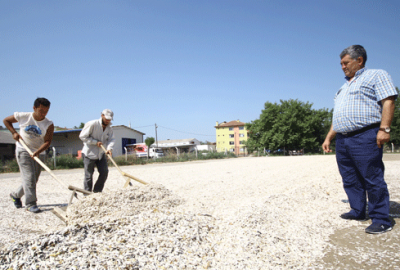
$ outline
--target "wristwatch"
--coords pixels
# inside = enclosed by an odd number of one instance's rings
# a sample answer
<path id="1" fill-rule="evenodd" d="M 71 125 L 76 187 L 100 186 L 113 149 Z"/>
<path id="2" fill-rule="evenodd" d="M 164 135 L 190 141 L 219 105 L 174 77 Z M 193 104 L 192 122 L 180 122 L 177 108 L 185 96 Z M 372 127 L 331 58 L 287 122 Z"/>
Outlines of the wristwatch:
<path id="1" fill-rule="evenodd" d="M 391 130 L 390 127 L 383 127 L 385 128 L 381 127 L 378 129 L 381 130 L 387 133 L 390 133 Z"/>

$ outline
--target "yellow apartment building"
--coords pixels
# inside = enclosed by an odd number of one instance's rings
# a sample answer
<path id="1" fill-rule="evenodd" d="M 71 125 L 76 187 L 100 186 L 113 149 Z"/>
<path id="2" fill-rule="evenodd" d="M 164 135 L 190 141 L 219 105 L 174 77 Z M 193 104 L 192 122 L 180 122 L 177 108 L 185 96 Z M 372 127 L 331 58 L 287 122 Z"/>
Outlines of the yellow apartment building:
<path id="1" fill-rule="evenodd" d="M 246 152 L 245 144 L 243 143 L 247 140 L 248 136 L 247 131 L 245 127 L 245 123 L 241 122 L 238 120 L 227 122 L 221 122 L 223 123 L 216 122 L 216 146 L 217 152 L 223 152 L 227 151 L 232 152 L 237 155 L 244 155 Z"/>

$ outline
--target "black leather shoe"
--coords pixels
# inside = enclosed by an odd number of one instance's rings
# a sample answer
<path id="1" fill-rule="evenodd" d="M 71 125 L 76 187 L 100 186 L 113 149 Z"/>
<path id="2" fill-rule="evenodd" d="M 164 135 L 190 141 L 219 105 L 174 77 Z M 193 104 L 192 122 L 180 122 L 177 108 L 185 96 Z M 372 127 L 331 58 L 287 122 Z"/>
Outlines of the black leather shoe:
<path id="1" fill-rule="evenodd" d="M 357 217 L 352 214 L 349 212 L 347 213 L 341 214 L 340 217 L 344 219 L 350 220 L 365 221 L 368 219 L 364 216 L 361 216 Z"/>

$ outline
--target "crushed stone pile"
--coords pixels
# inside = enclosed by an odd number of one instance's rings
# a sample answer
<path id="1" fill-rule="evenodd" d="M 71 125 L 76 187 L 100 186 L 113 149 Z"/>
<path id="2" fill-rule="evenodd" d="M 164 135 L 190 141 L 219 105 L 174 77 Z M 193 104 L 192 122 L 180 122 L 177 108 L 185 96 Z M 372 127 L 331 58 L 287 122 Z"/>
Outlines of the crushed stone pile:
<path id="1" fill-rule="evenodd" d="M 343 221 L 330 219 L 335 208 L 320 209 L 321 201 L 330 202 L 331 196 L 323 185 L 313 184 L 311 190 L 308 183 L 284 193 L 266 196 L 259 204 L 245 205 L 234 216 L 225 217 L 223 213 L 215 214 L 190 212 L 185 207 L 184 201 L 161 185 L 150 185 L 126 189 L 111 193 L 94 194 L 70 206 L 68 210 L 69 226 L 62 230 L 10 246 L 0 252 L 0 269 L 193 269 L 293 269 L 316 268 L 315 259 L 322 256 L 328 235 L 327 231 L 333 231 L 331 223 Z M 315 220 L 310 224 L 309 219 Z"/>
<path id="2" fill-rule="evenodd" d="M 86 197 L 82 200 L 69 206 L 67 209 L 68 224 L 71 225 L 85 223 L 92 221 L 97 221 L 111 219 L 117 219 L 137 215 L 142 212 L 149 211 L 167 210 L 183 203 L 183 200 L 172 194 L 172 192 L 161 185 L 151 184 L 131 187 L 127 189 L 118 190 L 111 193 L 96 193 Z"/>
<path id="3" fill-rule="evenodd" d="M 0 269 L 147 269 L 187 269 L 206 268 L 211 265 L 211 259 L 216 255 L 212 248 L 212 237 L 216 230 L 213 216 L 172 211 L 175 207 L 184 202 L 160 185 L 148 185 L 119 191 L 112 193 L 93 194 L 70 206 L 67 210 L 69 227 L 57 232 L 41 236 L 35 239 L 16 244 L 0 252 Z"/>

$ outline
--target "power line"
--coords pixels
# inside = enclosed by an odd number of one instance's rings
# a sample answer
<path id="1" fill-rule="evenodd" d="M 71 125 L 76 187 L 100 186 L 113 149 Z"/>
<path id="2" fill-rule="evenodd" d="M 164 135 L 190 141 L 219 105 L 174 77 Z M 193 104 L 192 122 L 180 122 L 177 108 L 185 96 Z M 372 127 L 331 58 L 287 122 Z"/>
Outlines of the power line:
<path id="1" fill-rule="evenodd" d="M 164 128 L 170 130 L 171 130 L 182 133 L 190 134 L 195 135 L 206 136 L 210 136 L 215 137 L 215 135 L 211 135 L 201 134 L 186 132 L 180 131 L 173 129 L 161 126 L 157 126 L 160 127 Z"/>
<path id="2" fill-rule="evenodd" d="M 153 126 L 155 125 L 147 125 L 147 126 L 133 127 L 134 129 L 148 127 Z"/>

